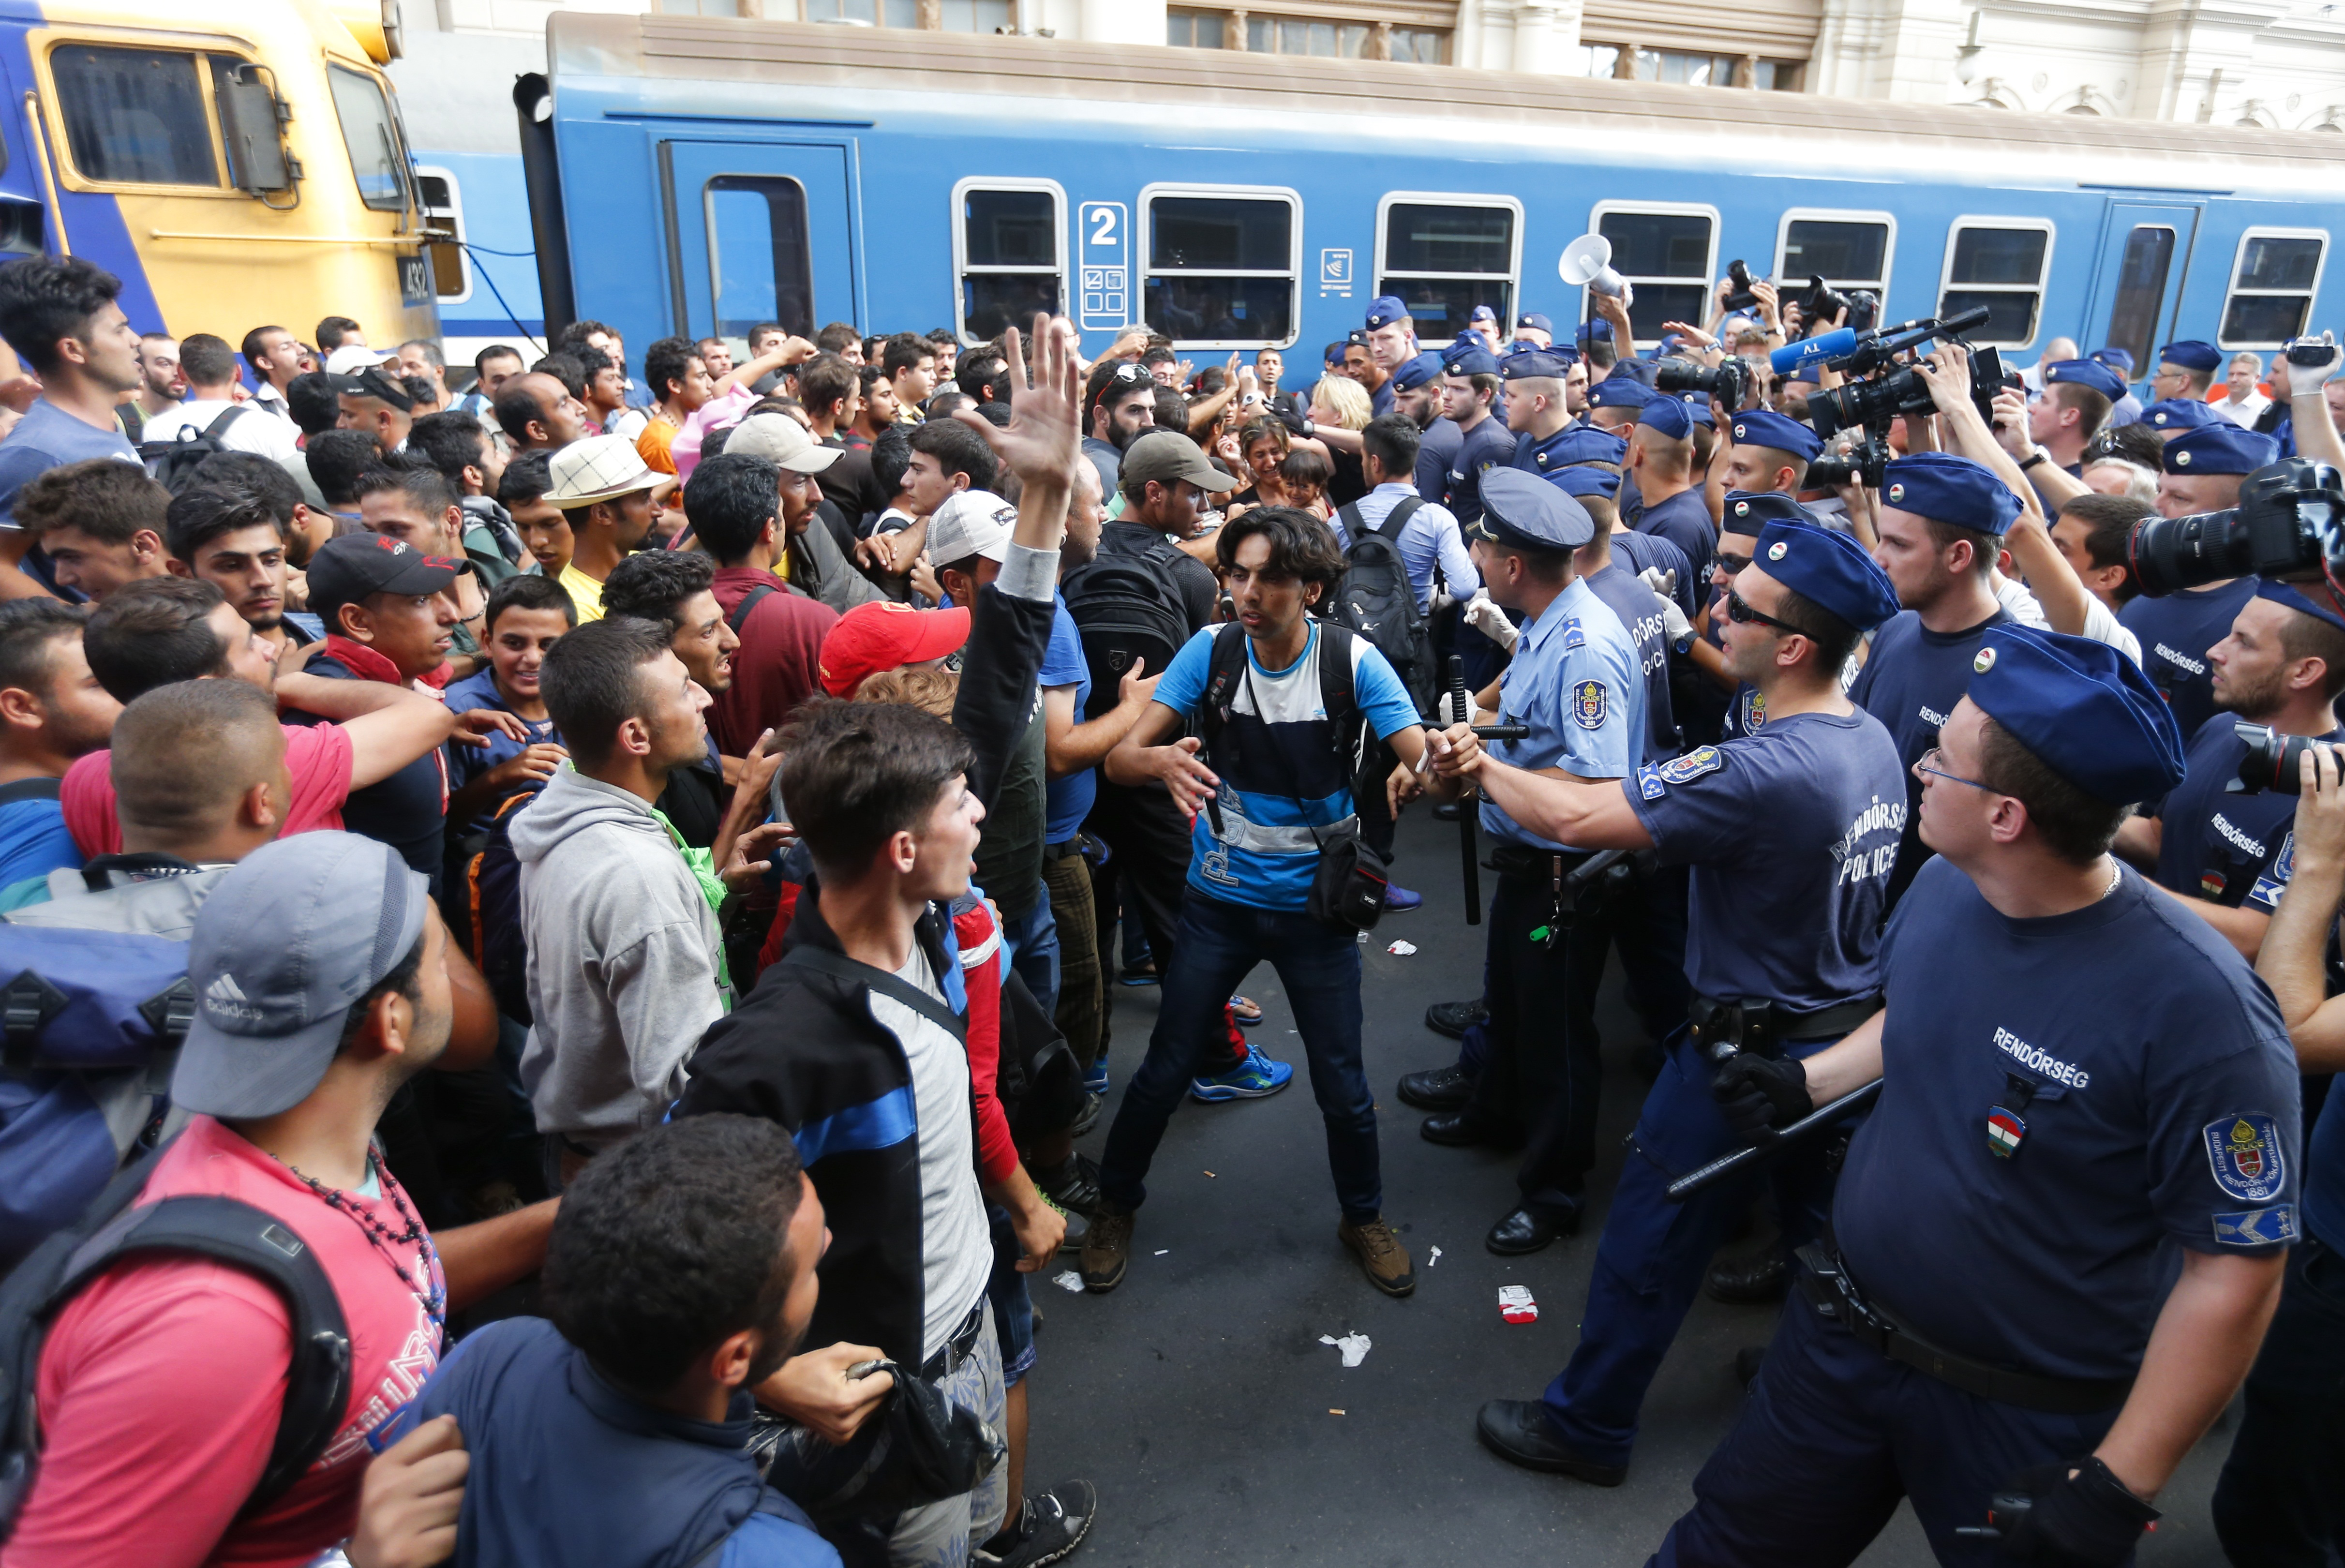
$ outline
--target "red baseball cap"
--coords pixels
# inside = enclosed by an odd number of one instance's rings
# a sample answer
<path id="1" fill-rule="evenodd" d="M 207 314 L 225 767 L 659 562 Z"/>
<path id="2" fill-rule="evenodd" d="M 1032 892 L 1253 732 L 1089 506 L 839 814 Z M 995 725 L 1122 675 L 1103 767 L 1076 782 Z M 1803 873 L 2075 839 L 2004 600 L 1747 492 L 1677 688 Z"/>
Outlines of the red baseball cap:
<path id="1" fill-rule="evenodd" d="M 875 601 L 853 607 L 827 633 L 820 650 L 819 671 L 824 689 L 835 697 L 848 697 L 867 677 L 909 664 L 943 657 L 963 647 L 970 629 L 970 611 L 956 606 L 922 610 L 894 601 Z"/>

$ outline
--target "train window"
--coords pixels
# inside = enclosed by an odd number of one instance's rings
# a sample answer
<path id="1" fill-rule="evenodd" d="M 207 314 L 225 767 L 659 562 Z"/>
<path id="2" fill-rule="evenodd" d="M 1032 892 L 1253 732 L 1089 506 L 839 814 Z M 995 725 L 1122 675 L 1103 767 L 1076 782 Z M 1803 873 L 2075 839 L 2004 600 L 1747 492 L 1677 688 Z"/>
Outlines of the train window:
<path id="1" fill-rule="evenodd" d="M 1666 321 L 1700 321 L 1707 320 L 1711 277 L 1716 265 L 1718 215 L 1713 208 L 1652 204 L 1621 207 L 1599 204 L 1593 216 L 1594 228 L 1612 244 L 1611 267 L 1634 287 L 1629 313 L 1634 337 L 1640 345 L 1659 341 Z"/>
<path id="2" fill-rule="evenodd" d="M 957 32 L 993 33 L 1011 31 L 1014 20 L 1011 0 L 941 0 L 939 23 L 943 30 Z"/>
<path id="3" fill-rule="evenodd" d="M 2303 331 L 2323 266 L 2328 236 L 2323 230 L 2250 229 L 2240 239 L 2218 338 L 2226 348 L 2272 349 Z"/>
<path id="4" fill-rule="evenodd" d="M 1974 343 L 2023 347 L 2035 339 L 2044 284 L 2051 259 L 2055 231 L 2049 221 L 2024 219 L 1957 219 L 1949 238 L 1938 313 L 1948 316 L 1982 306 L 1991 311 L 1987 323 L 1968 336 Z"/>
<path id="5" fill-rule="evenodd" d="M 709 248 L 716 336 L 746 341 L 753 326 L 777 321 L 793 334 L 811 339 L 816 331 L 806 193 L 799 182 L 782 177 L 720 176 L 707 181 L 704 194 Z"/>
<path id="6" fill-rule="evenodd" d="M 2137 366 L 2149 366 L 2178 239 L 2175 229 L 2163 225 L 2139 225 L 2130 230 L 2121 255 L 2116 292 L 2104 340 L 2106 344 L 2130 352 Z"/>
<path id="7" fill-rule="evenodd" d="M 911 28 L 919 27 L 919 0 L 805 0 L 807 22 L 831 22 Z"/>
<path id="8" fill-rule="evenodd" d="M 1386 195 L 1380 205 L 1376 293 L 1396 295 L 1405 301 L 1423 340 L 1447 341 L 1464 330 L 1475 307 L 1487 304 L 1501 321 L 1511 321 L 1519 254 L 1520 210 L 1514 199 L 1397 192 Z"/>
<path id="9" fill-rule="evenodd" d="M 1864 289 L 1885 299 L 1894 249 L 1894 218 L 1886 212 L 1849 212 L 1797 209 L 1785 212 L 1781 222 L 1775 277 L 1782 281 L 1787 294 L 1818 275 L 1835 290 Z"/>
<path id="10" fill-rule="evenodd" d="M 435 293 L 441 303 L 463 302 L 471 294 L 468 257 L 463 246 L 464 232 L 460 187 L 453 173 L 444 168 L 420 168 L 416 170 L 419 201 L 425 230 L 434 237 L 423 248 L 432 271 Z"/>
<path id="11" fill-rule="evenodd" d="M 371 76 L 344 66 L 329 66 L 329 82 L 361 200 L 370 209 L 399 211 L 407 205 L 406 158 L 390 104 L 380 84 Z"/>
<path id="12" fill-rule="evenodd" d="M 218 188 L 222 182 L 198 57 L 192 53 L 80 45 L 57 46 L 48 56 L 74 168 L 87 180 L 110 184 L 172 185 Z"/>
<path id="13" fill-rule="evenodd" d="M 1203 348 L 1284 346 L 1294 341 L 1300 267 L 1301 216 L 1299 197 L 1288 189 L 1150 187 L 1142 191 L 1144 321 L 1183 346 Z"/>
<path id="14" fill-rule="evenodd" d="M 1063 194 L 1054 183 L 1021 181 L 969 182 L 956 189 L 959 330 L 965 341 L 973 343 L 995 338 L 1009 325 L 1027 326 L 1035 312 L 1059 313 L 1064 307 Z"/>

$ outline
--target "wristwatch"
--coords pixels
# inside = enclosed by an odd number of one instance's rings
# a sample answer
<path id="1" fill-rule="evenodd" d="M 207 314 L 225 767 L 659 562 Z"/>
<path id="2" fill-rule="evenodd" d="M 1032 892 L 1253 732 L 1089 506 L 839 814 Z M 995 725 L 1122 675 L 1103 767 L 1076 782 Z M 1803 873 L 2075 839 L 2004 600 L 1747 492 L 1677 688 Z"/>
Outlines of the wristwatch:
<path id="1" fill-rule="evenodd" d="M 2020 462 L 2017 466 L 2024 473 L 2027 472 L 2048 460 L 2048 453 L 2039 446 L 2025 459 Z"/>

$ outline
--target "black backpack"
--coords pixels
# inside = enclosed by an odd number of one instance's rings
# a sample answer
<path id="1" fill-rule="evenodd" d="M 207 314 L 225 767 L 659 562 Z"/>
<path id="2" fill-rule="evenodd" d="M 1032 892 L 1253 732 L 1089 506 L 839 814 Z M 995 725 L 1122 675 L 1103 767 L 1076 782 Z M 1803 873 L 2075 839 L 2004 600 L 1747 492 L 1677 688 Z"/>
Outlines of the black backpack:
<path id="1" fill-rule="evenodd" d="M 291 1314 L 293 1348 L 279 1425 L 260 1481 L 243 1506 L 247 1515 L 282 1494 L 326 1450 L 348 1409 L 351 1385 L 351 1348 L 347 1321 L 325 1270 L 301 1238 L 268 1212 L 223 1196 L 183 1196 L 134 1207 L 162 1151 L 158 1149 L 117 1175 L 73 1225 L 51 1236 L 0 1283 L 0 1542 L 7 1539 L 33 1485 L 41 1453 L 34 1397 L 41 1349 L 56 1317 L 76 1294 L 121 1260 L 161 1255 L 208 1258 L 254 1274 L 282 1295 Z"/>
<path id="2" fill-rule="evenodd" d="M 1171 577 L 1165 557 L 1178 554 L 1168 545 L 1140 556 L 1104 552 L 1062 581 L 1061 594 L 1078 630 L 1093 687 L 1084 718 L 1091 718 L 1112 708 L 1118 703 L 1120 680 L 1137 657 L 1145 659 L 1145 674 L 1162 674 L 1190 636 L 1187 607 Z"/>
<path id="3" fill-rule="evenodd" d="M 1381 798 L 1386 772 L 1362 777 L 1373 751 L 1364 744 L 1367 730 L 1365 717 L 1357 705 L 1352 666 L 1351 638 L 1356 635 L 1338 622 L 1322 620 L 1318 628 L 1323 640 L 1317 667 L 1322 706 L 1327 715 L 1338 755 L 1347 759 L 1355 798 L 1365 789 Z M 1220 767 L 1212 759 L 1231 720 L 1232 705 L 1247 669 L 1247 641 L 1243 626 L 1227 622 L 1216 629 L 1210 653 L 1199 730 L 1203 744 L 1200 755 L 1210 766 Z"/>
<path id="4" fill-rule="evenodd" d="M 1349 535 L 1345 572 L 1337 584 L 1328 616 L 1368 640 L 1393 666 L 1420 715 L 1430 712 L 1436 688 L 1431 640 L 1396 543 L 1407 519 L 1425 504 L 1412 495 L 1397 504 L 1377 529 L 1366 526 L 1355 503 L 1347 504 L 1337 512 Z"/>
<path id="5" fill-rule="evenodd" d="M 228 427 L 240 416 L 249 412 L 245 404 L 233 403 L 198 433 L 183 427 L 175 439 L 142 442 L 137 450 L 148 475 L 175 496 L 194 484 L 196 469 L 209 456 L 228 449 L 221 439 Z"/>

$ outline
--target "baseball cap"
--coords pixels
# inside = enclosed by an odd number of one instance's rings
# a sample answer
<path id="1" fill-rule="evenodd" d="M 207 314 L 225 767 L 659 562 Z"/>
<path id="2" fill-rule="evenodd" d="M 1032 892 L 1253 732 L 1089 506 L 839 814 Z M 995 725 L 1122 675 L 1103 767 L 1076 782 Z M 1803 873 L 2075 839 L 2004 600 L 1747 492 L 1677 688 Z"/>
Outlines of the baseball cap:
<path id="1" fill-rule="evenodd" d="M 728 454 L 738 453 L 762 457 L 791 472 L 806 475 L 818 474 L 830 467 L 843 453 L 841 449 L 827 447 L 817 442 L 805 426 L 785 413 L 766 413 L 746 418 L 735 426 L 724 447 Z"/>
<path id="2" fill-rule="evenodd" d="M 327 354 L 323 368 L 327 374 L 341 376 L 353 375 L 362 369 L 381 365 L 397 358 L 394 352 L 375 350 L 361 344 L 344 344 Z"/>
<path id="3" fill-rule="evenodd" d="M 930 517 L 928 537 L 929 557 L 941 567 L 976 555 L 1000 563 L 1007 559 L 1018 509 L 996 493 L 983 490 L 966 490 L 948 497 Z"/>
<path id="4" fill-rule="evenodd" d="M 1209 463 L 1201 449 L 1189 437 L 1173 432 L 1157 432 L 1141 435 L 1124 453 L 1119 470 L 1119 484 L 1127 487 L 1150 481 L 1167 484 L 1180 480 L 1188 481 L 1209 492 L 1221 493 L 1237 488 L 1237 481 Z"/>
<path id="5" fill-rule="evenodd" d="M 346 832 L 320 830 L 279 839 L 254 851 L 224 875 L 196 917 L 190 938 L 188 972 L 197 1002 L 170 1086 L 174 1103 L 192 1112 L 235 1119 L 275 1115 L 300 1103 L 318 1087 L 338 1050 L 350 1007 L 396 968 L 421 937 L 430 897 L 427 880 L 381 842 Z"/>
<path id="6" fill-rule="evenodd" d="M 543 498 L 559 508 L 574 508 L 652 488 L 661 478 L 647 467 L 634 443 L 621 436 L 603 434 L 574 442 L 557 450 L 548 461 L 548 485 Z"/>
<path id="7" fill-rule="evenodd" d="M 415 596 L 446 592 L 458 575 L 473 570 L 469 559 L 427 555 L 392 536 L 367 532 L 331 537 L 312 555 L 307 569 L 309 606 L 331 626 L 340 606 L 358 603 L 377 592 Z"/>
<path id="8" fill-rule="evenodd" d="M 378 399 L 403 412 L 411 411 L 413 400 L 397 379 L 378 366 L 370 365 L 350 374 L 328 373 L 328 383 L 338 393 Z"/>
<path id="9" fill-rule="evenodd" d="M 824 689 L 835 697 L 847 698 L 867 677 L 909 664 L 945 657 L 959 648 L 968 639 L 971 616 L 969 609 L 956 606 L 925 610 L 885 599 L 858 605 L 839 618 L 823 637 L 817 668 Z"/>

